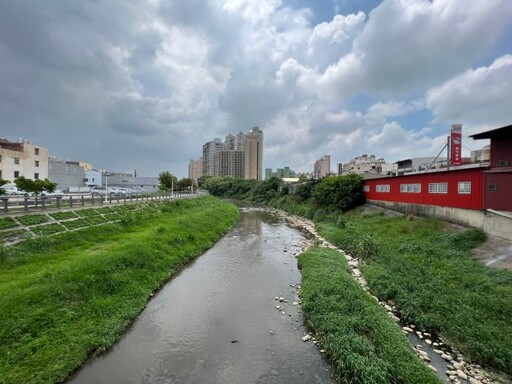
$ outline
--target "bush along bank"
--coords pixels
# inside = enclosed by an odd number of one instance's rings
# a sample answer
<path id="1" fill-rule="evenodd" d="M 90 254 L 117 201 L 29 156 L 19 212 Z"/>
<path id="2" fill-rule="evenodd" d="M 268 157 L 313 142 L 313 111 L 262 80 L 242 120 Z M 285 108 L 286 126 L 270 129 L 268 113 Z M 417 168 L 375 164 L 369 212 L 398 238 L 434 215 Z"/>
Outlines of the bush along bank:
<path id="1" fill-rule="evenodd" d="M 350 275 L 347 261 L 337 251 L 325 248 L 311 248 L 299 256 L 299 264 L 302 274 L 302 289 L 301 294 L 302 308 L 309 327 L 315 330 L 316 335 L 328 354 L 339 382 L 350 383 L 441 383 L 434 373 L 415 356 L 403 334 L 386 313 L 359 285 Z"/>
<path id="2" fill-rule="evenodd" d="M 364 264 L 360 267 L 372 293 L 395 308 L 404 322 L 415 324 L 417 329 L 440 337 L 449 343 L 455 355 L 458 350 L 471 362 L 477 363 L 508 375 L 509 381 L 512 371 L 512 272 L 486 267 L 472 258 L 471 249 L 485 240 L 485 234 L 479 230 L 473 229 L 458 231 L 449 228 L 448 224 L 437 220 L 413 219 L 406 217 L 387 217 L 381 214 L 367 215 L 351 213 L 342 216 L 335 221 L 325 221 L 316 225 L 319 233 L 332 243 L 362 260 Z M 472 374 L 471 367 L 459 357 L 459 361 L 453 363 L 454 368 L 464 368 Z M 488 381 L 477 371 L 475 375 L 479 380 Z"/>
<path id="3" fill-rule="evenodd" d="M 183 200 L 153 205 L 146 210 L 124 213 L 118 223 L 92 227 L 48 237 L 27 240 L 8 248 L 3 248 L 0 257 L 0 383 L 47 383 L 62 382 L 89 357 L 105 350 L 114 343 L 142 309 L 154 292 L 185 264 L 211 246 L 238 220 L 239 212 L 235 206 L 211 197 Z"/>

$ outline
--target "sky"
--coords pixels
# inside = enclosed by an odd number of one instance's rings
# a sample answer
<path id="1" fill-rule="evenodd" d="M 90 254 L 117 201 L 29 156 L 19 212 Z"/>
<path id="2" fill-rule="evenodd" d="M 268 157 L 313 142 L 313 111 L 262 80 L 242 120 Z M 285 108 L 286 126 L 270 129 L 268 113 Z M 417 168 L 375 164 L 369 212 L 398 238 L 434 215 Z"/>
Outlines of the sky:
<path id="1" fill-rule="evenodd" d="M 136 169 L 139 176 L 155 176 L 165 170 L 186 178 L 188 161 L 201 157 L 204 142 L 259 126 L 264 133 L 264 168 L 290 167 L 296 171 L 312 172 L 314 161 L 326 154 L 331 155 L 331 167 L 362 154 L 374 155 L 391 162 L 412 157 L 435 156 L 444 144 L 452 123 L 463 125 L 463 155 L 488 143 L 473 140 L 467 135 L 512 124 L 512 1 L 508 0 L 251 0 L 168 0 L 10 1 L 0 1 L 0 137 L 15 141 L 21 137 L 48 149 L 52 157 L 90 162 L 95 167 L 124 173 Z"/>

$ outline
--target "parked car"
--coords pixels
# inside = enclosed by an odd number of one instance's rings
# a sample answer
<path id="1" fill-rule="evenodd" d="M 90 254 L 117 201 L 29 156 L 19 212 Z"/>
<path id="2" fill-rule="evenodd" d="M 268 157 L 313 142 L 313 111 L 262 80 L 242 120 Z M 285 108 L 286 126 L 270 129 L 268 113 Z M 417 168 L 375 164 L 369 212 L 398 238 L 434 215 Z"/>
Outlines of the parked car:
<path id="1" fill-rule="evenodd" d="M 40 195 L 46 197 L 57 197 L 57 196 L 61 197 L 65 194 L 64 193 L 63 191 L 59 189 L 55 189 L 53 192 L 49 192 L 44 190 L 45 191 L 42 191 Z"/>
<path id="2" fill-rule="evenodd" d="M 4 186 L 3 188 L 6 192 L 7 195 L 14 196 L 21 196 L 28 197 L 33 195 L 33 193 L 31 192 L 27 192 L 23 190 L 18 189 L 16 186 Z"/>
<path id="3" fill-rule="evenodd" d="M 108 189 L 106 187 L 102 187 L 96 186 L 91 188 L 91 194 L 94 196 L 104 196 L 108 195 L 112 196 L 117 195 L 117 191 L 113 190 L 110 186 Z"/>

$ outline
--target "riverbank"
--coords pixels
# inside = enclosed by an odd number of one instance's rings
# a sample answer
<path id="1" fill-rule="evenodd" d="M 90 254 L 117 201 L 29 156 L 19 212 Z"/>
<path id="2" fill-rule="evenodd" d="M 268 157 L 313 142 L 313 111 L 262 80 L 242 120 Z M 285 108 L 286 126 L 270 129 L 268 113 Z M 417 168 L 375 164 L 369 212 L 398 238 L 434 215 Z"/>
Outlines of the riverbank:
<path id="1" fill-rule="evenodd" d="M 235 206 L 211 197 L 157 204 L 151 209 L 125 214 L 118 223 L 87 228 L 54 236 L 28 240 L 4 250 L 0 259 L 0 383 L 49 383 L 62 382 L 89 357 L 108 349 L 119 337 L 143 308 L 151 296 L 182 267 L 218 240 L 238 220 L 239 212 Z"/>
<path id="2" fill-rule="evenodd" d="M 478 363 L 506 373 L 511 351 L 509 334 L 511 325 L 510 318 L 512 285 L 509 271 L 494 270 L 484 266 L 473 259 L 470 249 L 483 241 L 480 232 L 472 230 L 452 232 L 448 224 L 434 220 L 426 220 L 401 216 L 387 217 L 380 213 L 366 216 L 356 212 L 336 217 L 336 222 L 322 222 L 313 227 L 313 223 L 296 216 L 287 216 L 292 224 L 303 227 L 314 234 L 318 228 L 320 235 L 360 260 L 355 261 L 360 267 L 354 275 L 364 289 L 368 289 L 379 298 L 392 317 L 398 315 L 404 323 L 412 326 L 403 328 L 408 332 L 411 327 L 423 338 L 439 341 L 444 347 L 435 347 L 436 351 L 455 361 L 447 370 L 454 382 L 465 377 L 471 377 L 474 382 L 508 382 L 509 378 L 494 375 L 493 379 L 479 368 Z M 424 352 L 417 351 L 418 355 L 428 359 Z"/>

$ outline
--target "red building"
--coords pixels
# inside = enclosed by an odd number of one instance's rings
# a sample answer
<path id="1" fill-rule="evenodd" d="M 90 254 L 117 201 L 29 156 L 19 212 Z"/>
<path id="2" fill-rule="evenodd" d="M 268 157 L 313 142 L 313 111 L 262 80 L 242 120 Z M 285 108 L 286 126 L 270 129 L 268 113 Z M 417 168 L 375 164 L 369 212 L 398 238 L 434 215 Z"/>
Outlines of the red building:
<path id="1" fill-rule="evenodd" d="M 486 167 L 474 168 L 416 174 L 365 180 L 364 184 L 366 199 L 373 200 L 413 204 L 443 206 L 447 207 L 480 210 L 484 209 L 483 190 L 483 172 Z"/>
<path id="2" fill-rule="evenodd" d="M 490 168 L 484 172 L 484 208 L 512 212 L 512 124 L 501 128 L 499 128 L 471 136 L 474 139 L 491 139 L 490 164 Z"/>
<path id="3" fill-rule="evenodd" d="M 512 125 L 503 127 L 471 136 L 475 139 L 491 139 L 491 157 L 490 166 L 458 167 L 452 170 L 427 173 L 422 173 L 368 180 L 364 182 L 365 195 L 368 200 L 411 204 L 426 205 L 474 210 L 480 210 L 491 209 L 512 212 Z"/>

